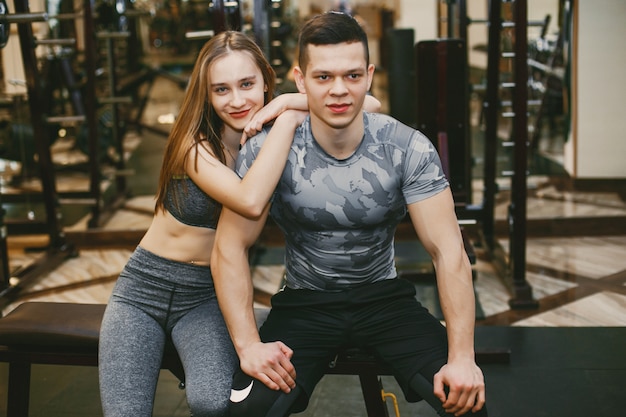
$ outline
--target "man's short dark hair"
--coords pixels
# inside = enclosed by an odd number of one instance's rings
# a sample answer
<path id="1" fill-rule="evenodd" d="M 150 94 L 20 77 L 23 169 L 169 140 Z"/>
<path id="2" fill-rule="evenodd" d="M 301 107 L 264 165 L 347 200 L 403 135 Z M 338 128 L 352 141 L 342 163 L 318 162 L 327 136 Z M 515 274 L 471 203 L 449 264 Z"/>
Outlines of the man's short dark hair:
<path id="1" fill-rule="evenodd" d="M 359 42 L 363 45 L 366 63 L 369 66 L 369 52 L 367 36 L 361 25 L 351 16 L 347 14 L 333 11 L 314 16 L 305 23 L 300 32 L 298 45 L 299 51 L 298 62 L 301 69 L 305 71 L 308 62 L 307 45 L 330 45 L 342 43 L 348 43 Z"/>

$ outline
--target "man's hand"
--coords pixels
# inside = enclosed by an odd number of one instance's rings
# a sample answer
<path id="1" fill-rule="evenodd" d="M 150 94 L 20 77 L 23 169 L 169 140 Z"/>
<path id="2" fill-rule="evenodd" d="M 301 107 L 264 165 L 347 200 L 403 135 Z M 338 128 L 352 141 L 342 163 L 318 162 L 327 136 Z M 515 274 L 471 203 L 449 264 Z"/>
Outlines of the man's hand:
<path id="1" fill-rule="evenodd" d="M 276 390 L 281 390 L 288 394 L 296 385 L 295 381 L 296 375 L 295 369 L 290 360 L 294 352 L 282 342 L 275 342 L 269 343 L 255 342 L 240 353 L 240 367 L 245 373 L 262 382 L 271 389 Z"/>
<path id="2" fill-rule="evenodd" d="M 467 361 L 461 361 L 451 362 L 443 366 L 440 370 L 434 377 L 434 393 L 442 402 L 442 406 L 447 413 L 451 413 L 457 416 L 463 415 L 469 411 L 476 412 L 480 410 L 485 404 L 485 389 L 484 378 L 482 372 L 475 362 L 469 360 Z M 447 397 L 444 390 L 444 386 L 450 388 Z"/>

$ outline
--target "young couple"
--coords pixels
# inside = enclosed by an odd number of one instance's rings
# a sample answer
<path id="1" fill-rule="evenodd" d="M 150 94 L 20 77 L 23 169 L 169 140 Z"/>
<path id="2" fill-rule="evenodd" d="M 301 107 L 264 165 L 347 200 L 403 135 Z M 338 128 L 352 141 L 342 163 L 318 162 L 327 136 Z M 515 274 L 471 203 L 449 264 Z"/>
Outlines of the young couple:
<path id="1" fill-rule="evenodd" d="M 483 375 L 473 359 L 474 303 L 470 269 L 455 216 L 452 197 L 435 149 L 425 136 L 387 116 L 366 112 L 379 110 L 379 102 L 367 94 L 375 71 L 369 60 L 366 35 L 356 21 L 346 14 L 329 13 L 313 17 L 302 29 L 299 41 L 299 65 L 294 72 L 299 93 L 280 95 L 272 101 L 275 75 L 255 43 L 239 32 L 224 32 L 211 39 L 200 52 L 178 117 L 169 138 L 160 175 L 154 220 L 116 283 L 102 323 L 99 360 L 101 396 L 105 416 L 151 416 L 165 339 L 172 339 L 184 366 L 187 399 L 193 416 L 262 415 L 286 416 L 304 409 L 315 386 L 337 349 L 351 345 L 370 349 L 395 369 L 395 375 L 410 402 L 425 398 L 441 415 L 486 414 Z M 270 210 L 286 236 L 286 287 L 273 297 L 271 313 L 259 333 L 255 322 L 247 251 L 261 231 Z M 421 240 L 434 260 L 446 328 L 415 301 L 414 286 L 397 278 L 393 258 L 393 233 L 407 210 Z M 250 136 L 238 157 L 239 143 Z"/>

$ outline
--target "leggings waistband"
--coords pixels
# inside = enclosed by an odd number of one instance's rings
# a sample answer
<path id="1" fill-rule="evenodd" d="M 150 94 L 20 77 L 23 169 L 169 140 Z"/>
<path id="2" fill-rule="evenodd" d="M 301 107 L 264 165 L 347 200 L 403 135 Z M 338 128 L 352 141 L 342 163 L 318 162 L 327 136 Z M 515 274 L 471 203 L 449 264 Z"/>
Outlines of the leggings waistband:
<path id="1" fill-rule="evenodd" d="M 210 266 L 193 264 L 169 259 L 158 255 L 139 246 L 138 245 L 130 258 L 125 268 L 131 275 L 140 274 L 145 276 L 149 276 L 153 279 L 169 283 L 175 282 L 177 286 L 186 286 L 193 287 L 213 285 L 213 281 Z"/>

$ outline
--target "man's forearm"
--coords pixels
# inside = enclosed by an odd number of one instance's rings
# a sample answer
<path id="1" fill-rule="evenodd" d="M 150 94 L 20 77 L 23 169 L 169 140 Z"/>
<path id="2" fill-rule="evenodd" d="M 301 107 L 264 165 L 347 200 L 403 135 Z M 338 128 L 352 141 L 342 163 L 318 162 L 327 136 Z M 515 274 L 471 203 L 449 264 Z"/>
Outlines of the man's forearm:
<path id="1" fill-rule="evenodd" d="M 248 264 L 248 249 L 257 239 L 266 219 L 268 207 L 259 221 L 253 221 L 239 216 L 228 210 L 223 210 L 217 230 L 211 262 L 217 297 L 232 340 L 240 360 L 240 368 L 247 374 L 259 380 L 270 388 L 288 393 L 295 387 L 295 369 L 290 361 L 293 351 L 282 342 L 261 343 L 254 315 L 253 302 L 253 287 Z"/>
<path id="2" fill-rule="evenodd" d="M 240 265 L 247 265 L 247 257 L 228 257 L 219 256 L 213 257 L 212 266 L 216 292 L 219 304 L 234 345 L 239 354 L 244 347 L 252 343 L 260 341 L 254 315 L 253 302 L 253 286 L 248 268 L 240 268 Z"/>
<path id="3" fill-rule="evenodd" d="M 211 259 L 211 267 L 218 301 L 232 340 L 239 355 L 245 346 L 260 341 L 253 308 L 253 285 L 250 273 L 248 257 L 248 249 L 257 237 L 248 234 L 263 226 L 246 219 L 229 210 L 224 209 L 220 218 Z M 244 226 L 246 222 L 250 223 L 249 230 L 238 226 Z"/>
<path id="4" fill-rule="evenodd" d="M 453 360 L 457 358 L 474 359 L 475 298 L 472 285 L 471 274 L 471 269 L 469 262 L 459 261 L 461 265 L 457 265 L 453 268 L 440 265 L 437 271 L 438 276 L 437 280 L 441 306 L 446 324 L 449 342 L 449 359 Z"/>
<path id="5" fill-rule="evenodd" d="M 419 238 L 431 257 L 435 268 L 440 301 L 446 324 L 449 341 L 449 353 L 451 358 L 474 355 L 474 335 L 475 305 L 471 270 L 471 266 L 465 250 L 461 233 L 454 210 L 454 204 L 451 192 L 449 188 L 427 199 L 409 206 L 409 212 Z"/>

